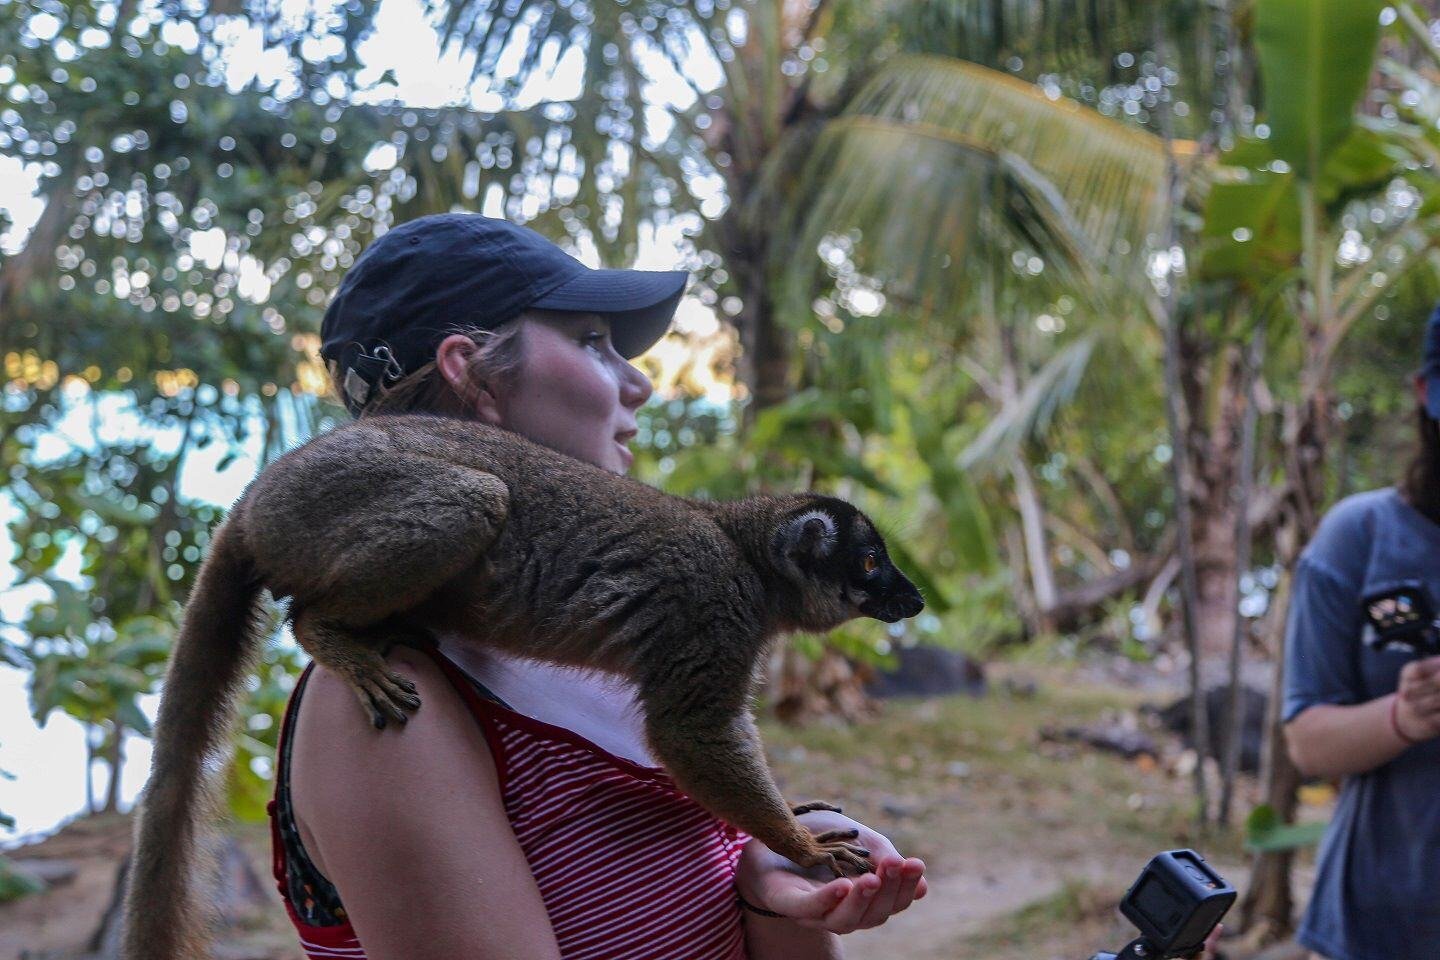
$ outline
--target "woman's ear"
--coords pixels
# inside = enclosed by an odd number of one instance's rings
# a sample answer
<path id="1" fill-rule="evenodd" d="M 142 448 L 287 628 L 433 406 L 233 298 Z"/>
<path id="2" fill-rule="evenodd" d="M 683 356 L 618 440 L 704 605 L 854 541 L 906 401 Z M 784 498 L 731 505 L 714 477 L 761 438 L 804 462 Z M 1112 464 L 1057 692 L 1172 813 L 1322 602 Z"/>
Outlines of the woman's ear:
<path id="1" fill-rule="evenodd" d="M 460 334 L 451 334 L 443 339 L 436 349 L 436 361 L 437 369 L 450 387 L 465 413 L 493 425 L 500 425 L 501 417 L 497 400 L 486 384 L 475 376 L 475 363 L 476 345 L 470 338 Z"/>

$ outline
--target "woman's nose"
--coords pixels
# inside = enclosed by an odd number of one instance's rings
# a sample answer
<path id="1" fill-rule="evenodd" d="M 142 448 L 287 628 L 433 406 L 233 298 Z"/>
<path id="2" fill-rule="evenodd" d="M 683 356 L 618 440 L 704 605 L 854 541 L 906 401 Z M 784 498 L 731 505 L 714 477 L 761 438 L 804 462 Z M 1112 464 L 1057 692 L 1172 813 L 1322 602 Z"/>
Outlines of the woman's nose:
<path id="1" fill-rule="evenodd" d="M 621 402 L 626 408 L 635 409 L 644 404 L 652 394 L 654 387 L 652 382 L 644 372 L 629 362 L 625 361 L 620 384 L 621 394 Z"/>

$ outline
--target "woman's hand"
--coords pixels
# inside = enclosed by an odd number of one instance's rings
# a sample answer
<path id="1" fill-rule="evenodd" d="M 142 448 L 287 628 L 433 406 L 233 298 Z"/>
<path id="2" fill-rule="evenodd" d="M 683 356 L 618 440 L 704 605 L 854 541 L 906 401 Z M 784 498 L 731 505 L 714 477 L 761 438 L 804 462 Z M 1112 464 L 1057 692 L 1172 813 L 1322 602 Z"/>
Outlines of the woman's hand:
<path id="1" fill-rule="evenodd" d="M 1431 657 L 1411 661 L 1404 666 L 1400 674 L 1395 719 L 1402 732 L 1412 740 L 1428 740 L 1440 735 L 1440 657 Z"/>
<path id="2" fill-rule="evenodd" d="M 879 925 L 926 894 L 925 864 L 919 858 L 903 858 L 887 838 L 852 819 L 833 812 L 817 811 L 800 815 L 799 821 L 814 833 L 838 829 L 858 829 L 857 843 L 869 851 L 877 872 L 851 878 L 836 878 L 824 867 L 805 870 L 754 839 L 747 843 L 737 867 L 736 884 L 741 897 L 752 905 L 773 911 L 802 926 L 843 934 Z"/>

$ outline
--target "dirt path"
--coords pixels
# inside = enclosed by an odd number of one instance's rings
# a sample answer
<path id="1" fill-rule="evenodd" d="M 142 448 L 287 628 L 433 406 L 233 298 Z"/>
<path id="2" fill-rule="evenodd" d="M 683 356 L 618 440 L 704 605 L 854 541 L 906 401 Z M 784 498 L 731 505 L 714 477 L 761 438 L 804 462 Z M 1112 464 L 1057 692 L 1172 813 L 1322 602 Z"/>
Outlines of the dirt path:
<path id="1" fill-rule="evenodd" d="M 121 817 L 100 817 L 75 822 L 43 842 L 9 851 L 6 856 L 19 859 L 36 858 L 69 862 L 76 868 L 75 878 L 60 888 L 0 905 L 0 960 L 16 960 L 24 953 L 79 948 L 99 922 L 113 891 L 118 864 L 130 845 L 129 819 Z"/>
<path id="2" fill-rule="evenodd" d="M 1057 892 L 1063 884 L 1051 865 L 1005 857 L 991 869 L 975 874 L 956 874 L 933 878 L 927 896 L 882 926 L 844 936 L 845 960 L 882 960 L 902 956 L 908 960 L 955 959 L 955 944 L 981 931 L 987 923 Z"/>
<path id="3" fill-rule="evenodd" d="M 1052 899 L 1069 883 L 1082 882 L 1113 891 L 1117 902 L 1141 865 L 1116 858 L 1058 864 L 1012 853 L 983 858 L 973 873 L 936 876 L 926 897 L 882 926 L 844 936 L 845 960 L 890 960 L 901 956 L 908 960 L 969 960 L 963 953 L 963 944 L 1007 917 L 1036 902 Z M 1235 885 L 1243 884 L 1244 867 L 1237 864 L 1222 864 L 1219 869 Z M 1124 944 L 1094 941 L 1073 957 L 1082 960 L 1094 951 L 1118 948 Z"/>

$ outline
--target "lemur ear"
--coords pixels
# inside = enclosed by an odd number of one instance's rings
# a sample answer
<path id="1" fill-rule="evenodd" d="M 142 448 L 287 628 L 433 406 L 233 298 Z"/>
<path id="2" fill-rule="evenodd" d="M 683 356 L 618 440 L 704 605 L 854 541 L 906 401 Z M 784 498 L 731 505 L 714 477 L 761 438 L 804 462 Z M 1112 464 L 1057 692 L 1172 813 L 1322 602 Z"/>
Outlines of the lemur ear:
<path id="1" fill-rule="evenodd" d="M 835 545 L 837 528 L 834 519 L 822 511 L 816 510 L 801 514 L 787 522 L 781 531 L 780 539 L 784 556 L 793 563 L 802 564 L 822 559 L 830 554 Z"/>

